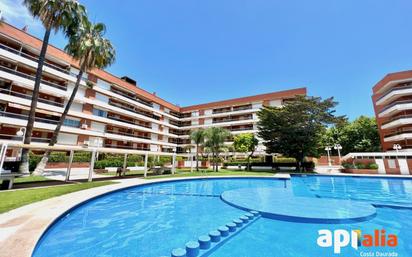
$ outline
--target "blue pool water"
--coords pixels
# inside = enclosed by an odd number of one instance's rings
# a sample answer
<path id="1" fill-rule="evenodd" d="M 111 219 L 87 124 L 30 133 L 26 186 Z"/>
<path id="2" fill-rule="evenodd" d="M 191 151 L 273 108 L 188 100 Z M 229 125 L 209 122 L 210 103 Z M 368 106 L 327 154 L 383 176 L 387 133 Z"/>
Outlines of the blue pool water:
<path id="1" fill-rule="evenodd" d="M 191 180 L 161 183 L 135 187 L 112 193 L 95 199 L 77 207 L 61 218 L 43 235 L 36 248 L 33 257 L 52 256 L 170 256 L 171 250 L 177 248 L 183 248 L 188 241 L 196 239 L 244 214 L 245 210 L 237 208 L 221 200 L 221 194 L 228 191 L 249 188 L 259 192 L 259 188 L 268 188 L 285 191 L 293 197 L 301 197 L 314 203 L 319 199 L 333 199 L 337 202 L 329 210 L 338 209 L 339 200 L 352 201 L 364 204 L 372 204 L 376 209 L 376 215 L 363 221 L 333 224 L 313 223 L 273 219 L 263 216 L 212 249 L 201 254 L 214 257 L 233 256 L 239 257 L 286 256 L 306 257 L 319 256 L 360 256 L 360 252 L 375 251 L 387 252 L 395 251 L 399 257 L 412 256 L 412 179 L 335 177 L 331 176 L 294 176 L 289 180 L 283 180 L 263 178 L 211 179 Z M 396 234 L 398 238 L 398 248 L 387 247 L 367 248 L 362 246 L 357 250 L 350 247 L 342 248 L 342 255 L 333 255 L 333 248 L 323 248 L 316 245 L 319 229 L 341 229 L 352 230 L 361 229 L 362 233 L 371 234 L 377 229 L 385 229 L 387 234 Z M 262 199 L 273 209 L 282 208 L 282 203 L 272 201 L 273 195 Z M 305 200 L 302 204 L 302 213 L 308 204 Z M 326 210 L 322 209 L 316 214 L 321 216 Z"/>

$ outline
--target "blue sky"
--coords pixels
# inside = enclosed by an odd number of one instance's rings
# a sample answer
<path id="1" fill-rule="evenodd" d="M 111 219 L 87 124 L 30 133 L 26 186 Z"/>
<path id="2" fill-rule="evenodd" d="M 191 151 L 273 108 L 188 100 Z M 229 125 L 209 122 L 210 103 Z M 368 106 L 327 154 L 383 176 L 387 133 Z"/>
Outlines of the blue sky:
<path id="1" fill-rule="evenodd" d="M 344 114 L 353 119 L 362 114 L 373 116 L 371 97 L 373 85 L 389 72 L 412 69 L 412 20 L 410 16 L 412 2 L 405 0 L 313 0 L 309 1 L 253 0 L 209 0 L 205 1 L 189 0 L 80 0 L 88 9 L 91 20 L 106 23 L 108 31 L 107 35 L 117 48 L 117 62 L 107 70 L 119 76 L 127 75 L 137 80 L 139 86 L 181 106 L 236 97 L 306 86 L 310 95 L 325 97 L 334 96 L 339 103 L 337 109 L 339 114 Z M 19 27 L 29 23 L 29 32 L 41 37 L 43 32 L 40 24 L 33 22 L 20 4 L 20 0 L 0 0 L 0 8 L 9 22 Z M 66 43 L 62 35 L 54 35 L 51 42 L 60 48 Z"/>

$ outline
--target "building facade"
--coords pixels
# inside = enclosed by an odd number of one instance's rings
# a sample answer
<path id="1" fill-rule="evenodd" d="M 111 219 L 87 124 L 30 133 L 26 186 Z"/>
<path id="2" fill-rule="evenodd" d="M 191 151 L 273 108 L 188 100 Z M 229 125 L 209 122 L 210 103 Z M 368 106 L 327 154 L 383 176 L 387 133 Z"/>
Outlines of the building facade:
<path id="1" fill-rule="evenodd" d="M 401 148 L 397 151 L 412 151 L 412 71 L 404 71 L 402 72 L 392 73 L 387 75 L 373 87 L 373 94 L 372 98 L 377 122 L 383 151 L 395 151 L 394 146 L 400 145 Z"/>
<path id="2" fill-rule="evenodd" d="M 227 128 L 233 134 L 249 132 L 256 133 L 258 119 L 256 113 L 263 106 L 281 106 L 284 102 L 292 99 L 297 95 L 306 95 L 306 88 L 301 88 L 210 103 L 184 107 L 180 107 L 142 89 L 131 79 L 127 77 L 120 78 L 102 70 L 95 70 L 85 73 L 80 87 L 58 139 L 58 144 L 67 145 L 97 146 L 101 147 L 143 150 L 155 152 L 185 152 L 191 145 L 189 134 L 191 130 L 216 126 Z M 0 28 L 0 140 L 17 142 L 23 139 L 17 132 L 26 125 L 31 102 L 31 98 L 41 41 L 27 33 L 5 23 Z M 34 144 L 47 144 L 57 123 L 74 86 L 78 72 L 78 63 L 60 49 L 49 45 L 41 83 L 32 142 Z M 260 146 L 260 152 L 265 150 Z M 230 137 L 226 143 L 230 144 Z"/>

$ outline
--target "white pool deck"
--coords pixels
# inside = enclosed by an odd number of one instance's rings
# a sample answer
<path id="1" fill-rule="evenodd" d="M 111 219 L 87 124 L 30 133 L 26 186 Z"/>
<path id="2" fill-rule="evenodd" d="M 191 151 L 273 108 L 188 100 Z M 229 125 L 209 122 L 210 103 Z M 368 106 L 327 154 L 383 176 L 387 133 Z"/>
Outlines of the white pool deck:
<path id="1" fill-rule="evenodd" d="M 55 219 L 73 207 L 87 200 L 111 191 L 128 187 L 162 181 L 181 180 L 199 178 L 211 178 L 214 176 L 202 176 L 200 177 L 181 177 L 152 179 L 132 178 L 128 179 L 116 180 L 117 184 L 110 185 L 93 188 L 72 193 L 52 198 L 31 204 L 0 214 L 0 257 L 27 257 L 31 255 L 37 242 L 45 230 L 52 224 Z M 273 176 L 268 176 L 283 179 L 291 178 L 289 174 L 278 173 Z M 247 177 L 245 176 L 217 176 L 216 178 L 241 177 Z M 411 177 L 409 176 L 383 176 L 386 177 Z M 345 176 L 348 174 L 332 174 Z M 246 176 L 248 177 L 259 177 L 261 176 Z M 349 176 L 354 176 L 354 174 L 349 174 Z"/>

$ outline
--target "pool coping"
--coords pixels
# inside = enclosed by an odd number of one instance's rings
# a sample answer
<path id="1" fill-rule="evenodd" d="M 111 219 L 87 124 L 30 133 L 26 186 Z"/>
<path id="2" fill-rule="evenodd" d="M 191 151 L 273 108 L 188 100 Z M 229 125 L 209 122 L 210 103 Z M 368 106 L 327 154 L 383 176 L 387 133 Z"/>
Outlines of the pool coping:
<path id="1" fill-rule="evenodd" d="M 243 175 L 214 176 L 209 176 L 178 177 L 150 179 L 134 178 L 120 180 L 116 180 L 117 184 L 113 184 L 79 191 L 48 199 L 20 207 L 1 214 L 0 215 L 0 228 L 3 232 L 0 235 L 0 257 L 12 256 L 23 257 L 32 256 L 37 244 L 41 239 L 48 229 L 51 226 L 71 210 L 96 198 L 118 191 L 138 186 L 185 180 L 219 179 L 230 178 L 242 178 L 246 179 L 251 178 L 285 180 L 285 178 L 280 178 L 275 176 Z M 308 176 L 318 175 L 323 176 L 336 176 L 336 174 L 308 174 Z M 372 176 L 379 178 L 395 178 L 391 176 Z M 397 177 L 400 178 L 412 178 L 410 177 Z M 297 175 L 301 174 L 291 174 L 291 176 Z"/>
<path id="2" fill-rule="evenodd" d="M 119 183 L 83 190 L 44 200 L 23 206 L 4 213 L 0 214 L 0 228 L 2 232 L 0 235 L 0 257 L 10 257 L 8 256 L 23 257 L 32 256 L 38 242 L 52 225 L 67 214 L 71 210 L 96 198 L 118 191 L 137 186 L 156 184 L 164 182 L 180 181 L 187 180 L 237 178 L 250 178 L 283 179 L 272 176 L 264 176 L 252 175 L 248 176 L 242 175 L 239 176 L 232 175 L 228 176 L 203 176 L 162 178 L 150 179 L 135 178 L 125 179 L 120 181 L 116 180 Z"/>

